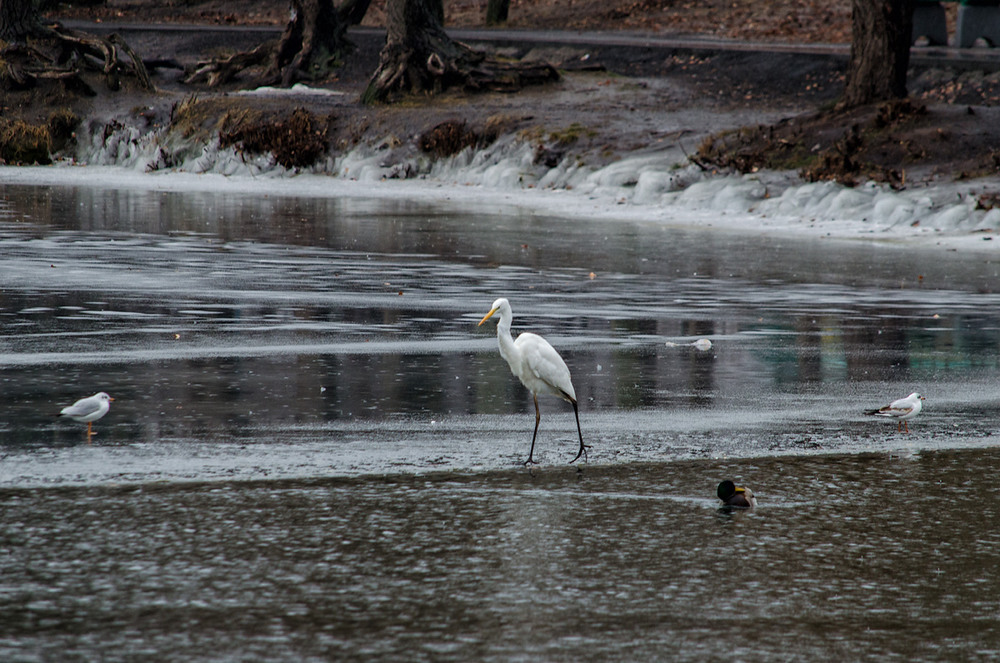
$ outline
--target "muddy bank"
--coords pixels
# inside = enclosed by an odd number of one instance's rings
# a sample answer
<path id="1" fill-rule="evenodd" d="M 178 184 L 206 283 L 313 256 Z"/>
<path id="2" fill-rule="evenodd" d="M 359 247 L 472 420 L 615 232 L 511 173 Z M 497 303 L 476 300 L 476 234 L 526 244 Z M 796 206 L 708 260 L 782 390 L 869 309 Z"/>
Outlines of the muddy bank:
<path id="1" fill-rule="evenodd" d="M 163 66 L 151 71 L 158 93 L 150 95 L 138 90 L 76 98 L 58 90 L 6 95 L 5 112 L 41 124 L 53 107 L 67 107 L 89 123 L 112 120 L 144 130 L 154 126 L 171 128 L 171 110 L 191 94 L 219 110 L 218 121 L 227 110 L 238 112 L 245 106 L 289 115 L 299 107 L 321 117 L 337 116 L 328 136 L 333 151 L 363 142 L 375 144 L 386 142 L 404 150 L 419 135 L 443 122 L 456 121 L 476 127 L 502 115 L 506 131 L 560 132 L 571 126 L 585 127 L 574 142 L 576 150 L 593 163 L 603 163 L 637 151 L 660 148 L 668 137 L 685 133 L 689 150 L 695 148 L 697 139 L 707 133 L 761 119 L 794 114 L 832 100 L 839 91 L 842 63 L 838 57 L 791 54 L 754 54 L 620 46 L 556 45 L 514 39 L 470 41 L 477 47 L 503 57 L 551 61 L 564 73 L 561 82 L 512 94 L 492 93 L 469 95 L 457 91 L 432 98 L 416 98 L 395 106 L 365 107 L 356 101 L 375 66 L 384 35 L 378 29 L 357 29 L 350 34 L 357 48 L 335 78 L 320 87 L 336 94 L 258 95 L 250 103 L 234 95 L 249 83 L 254 72 L 220 90 L 183 85 L 179 68 Z M 277 34 L 273 29 L 119 26 L 78 23 L 73 25 L 107 35 L 113 31 L 122 35 L 143 58 L 188 67 L 208 56 L 250 48 Z"/>
<path id="2" fill-rule="evenodd" d="M 288 117 L 302 107 L 318 117 L 334 118 L 325 137 L 334 152 L 361 143 L 391 145 L 396 151 L 419 147 L 414 138 L 445 122 L 460 122 L 480 130 L 501 118 L 505 131 L 543 135 L 575 126 L 584 128 L 573 142 L 576 154 L 592 165 L 608 163 L 627 154 L 658 149 L 668 142 L 692 153 L 705 136 L 723 130 L 774 122 L 812 112 L 808 132 L 817 134 L 823 151 L 842 138 L 858 119 L 814 112 L 833 105 L 841 91 L 846 56 L 842 48 L 808 53 L 779 47 L 768 51 L 712 46 L 651 46 L 619 39 L 612 44 L 581 36 L 580 43 L 516 33 L 462 33 L 476 47 L 504 57 L 553 62 L 564 74 L 560 83 L 511 94 L 492 93 L 472 95 L 454 92 L 433 98 L 417 98 L 396 106 L 372 108 L 359 105 L 356 99 L 374 68 L 384 36 L 378 28 L 359 28 L 350 34 L 357 48 L 335 78 L 321 87 L 336 94 L 282 95 L 276 98 L 254 97 L 252 108 Z M 145 59 L 168 63 L 152 71 L 157 93 L 150 95 L 136 89 L 81 98 L 56 90 L 5 94 L 4 116 L 17 116 L 35 124 L 44 122 L 52 108 L 67 108 L 89 123 L 112 120 L 145 130 L 155 125 L 173 130 L 171 112 L 184 98 L 195 95 L 218 111 L 217 124 L 228 111 L 238 113 L 249 103 L 233 94 L 250 82 L 253 72 L 225 88 L 212 90 L 183 85 L 179 68 L 220 53 L 248 49 L 278 34 L 274 27 L 245 28 L 74 23 L 97 34 L 119 33 Z M 1000 76 L 985 66 L 981 71 L 949 72 L 947 60 L 914 67 L 910 82 L 917 103 L 928 108 L 922 121 L 899 126 L 881 143 L 910 145 L 899 164 L 919 178 L 918 170 L 968 176 L 981 174 L 1000 141 L 992 106 L 998 95 Z M 962 121 L 949 134 L 954 140 L 934 141 L 934 150 L 926 149 L 926 133 Z M 554 159 L 550 145 L 539 142 L 547 160 Z M 82 157 L 68 149 L 62 154 Z M 985 107 L 966 112 L 966 107 Z"/>

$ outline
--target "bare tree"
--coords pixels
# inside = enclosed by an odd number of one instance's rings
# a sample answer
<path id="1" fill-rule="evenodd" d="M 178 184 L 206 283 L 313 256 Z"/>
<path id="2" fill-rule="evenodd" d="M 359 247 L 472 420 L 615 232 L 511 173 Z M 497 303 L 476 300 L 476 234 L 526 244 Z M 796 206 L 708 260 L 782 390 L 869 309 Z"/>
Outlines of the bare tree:
<path id="1" fill-rule="evenodd" d="M 905 97 L 907 93 L 906 82 L 915 0 L 852 0 L 852 42 L 843 105 L 850 107 Z"/>
<path id="2" fill-rule="evenodd" d="M 529 84 L 558 80 L 558 72 L 549 64 L 511 64 L 488 59 L 484 55 L 449 37 L 443 28 L 434 0 L 388 0 L 386 8 L 387 40 L 381 52 L 379 65 L 362 97 L 364 103 L 374 103 L 387 101 L 396 94 L 423 91 L 438 92 L 458 84 L 469 90 L 515 90 Z"/>

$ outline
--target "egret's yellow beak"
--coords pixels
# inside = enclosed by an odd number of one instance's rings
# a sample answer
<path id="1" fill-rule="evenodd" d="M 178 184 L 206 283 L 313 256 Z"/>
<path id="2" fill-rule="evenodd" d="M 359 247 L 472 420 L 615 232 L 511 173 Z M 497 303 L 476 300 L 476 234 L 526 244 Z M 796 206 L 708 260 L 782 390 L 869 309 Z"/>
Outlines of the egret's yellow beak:
<path id="1" fill-rule="evenodd" d="M 114 398 L 109 396 L 108 400 L 110 401 L 114 401 L 115 400 Z"/>
<path id="2" fill-rule="evenodd" d="M 480 326 L 496 313 L 497 309 L 495 308 L 489 311 L 489 313 L 485 315 L 483 319 L 479 322 L 477 326 Z"/>

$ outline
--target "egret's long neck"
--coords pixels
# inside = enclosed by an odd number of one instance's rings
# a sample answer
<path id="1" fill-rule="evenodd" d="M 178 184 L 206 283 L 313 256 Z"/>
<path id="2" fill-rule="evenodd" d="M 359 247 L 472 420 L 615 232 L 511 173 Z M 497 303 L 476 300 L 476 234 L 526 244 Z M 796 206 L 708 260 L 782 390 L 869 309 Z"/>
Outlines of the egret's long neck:
<path id="1" fill-rule="evenodd" d="M 515 357 L 517 353 L 510 330 L 512 319 L 512 315 L 505 311 L 501 313 L 501 318 L 497 325 L 497 334 L 501 356 L 510 364 Z"/>

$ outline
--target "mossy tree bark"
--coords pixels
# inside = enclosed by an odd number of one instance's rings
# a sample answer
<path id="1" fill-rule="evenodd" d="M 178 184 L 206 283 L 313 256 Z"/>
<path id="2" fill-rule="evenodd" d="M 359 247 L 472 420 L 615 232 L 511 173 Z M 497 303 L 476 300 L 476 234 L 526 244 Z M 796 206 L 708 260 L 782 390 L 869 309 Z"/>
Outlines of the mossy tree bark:
<path id="1" fill-rule="evenodd" d="M 559 80 L 558 72 L 549 64 L 514 64 L 495 61 L 450 38 L 445 31 L 435 9 L 435 0 L 388 0 L 386 8 L 387 24 L 387 41 L 381 52 L 379 65 L 361 98 L 364 103 L 386 102 L 399 94 L 423 92 L 436 93 L 459 84 L 468 90 L 495 90 L 514 91 L 527 85 Z"/>
<path id="2" fill-rule="evenodd" d="M 907 97 L 906 77 L 909 61 L 914 5 L 914 0 L 852 0 L 852 42 L 843 105 L 850 107 Z"/>

